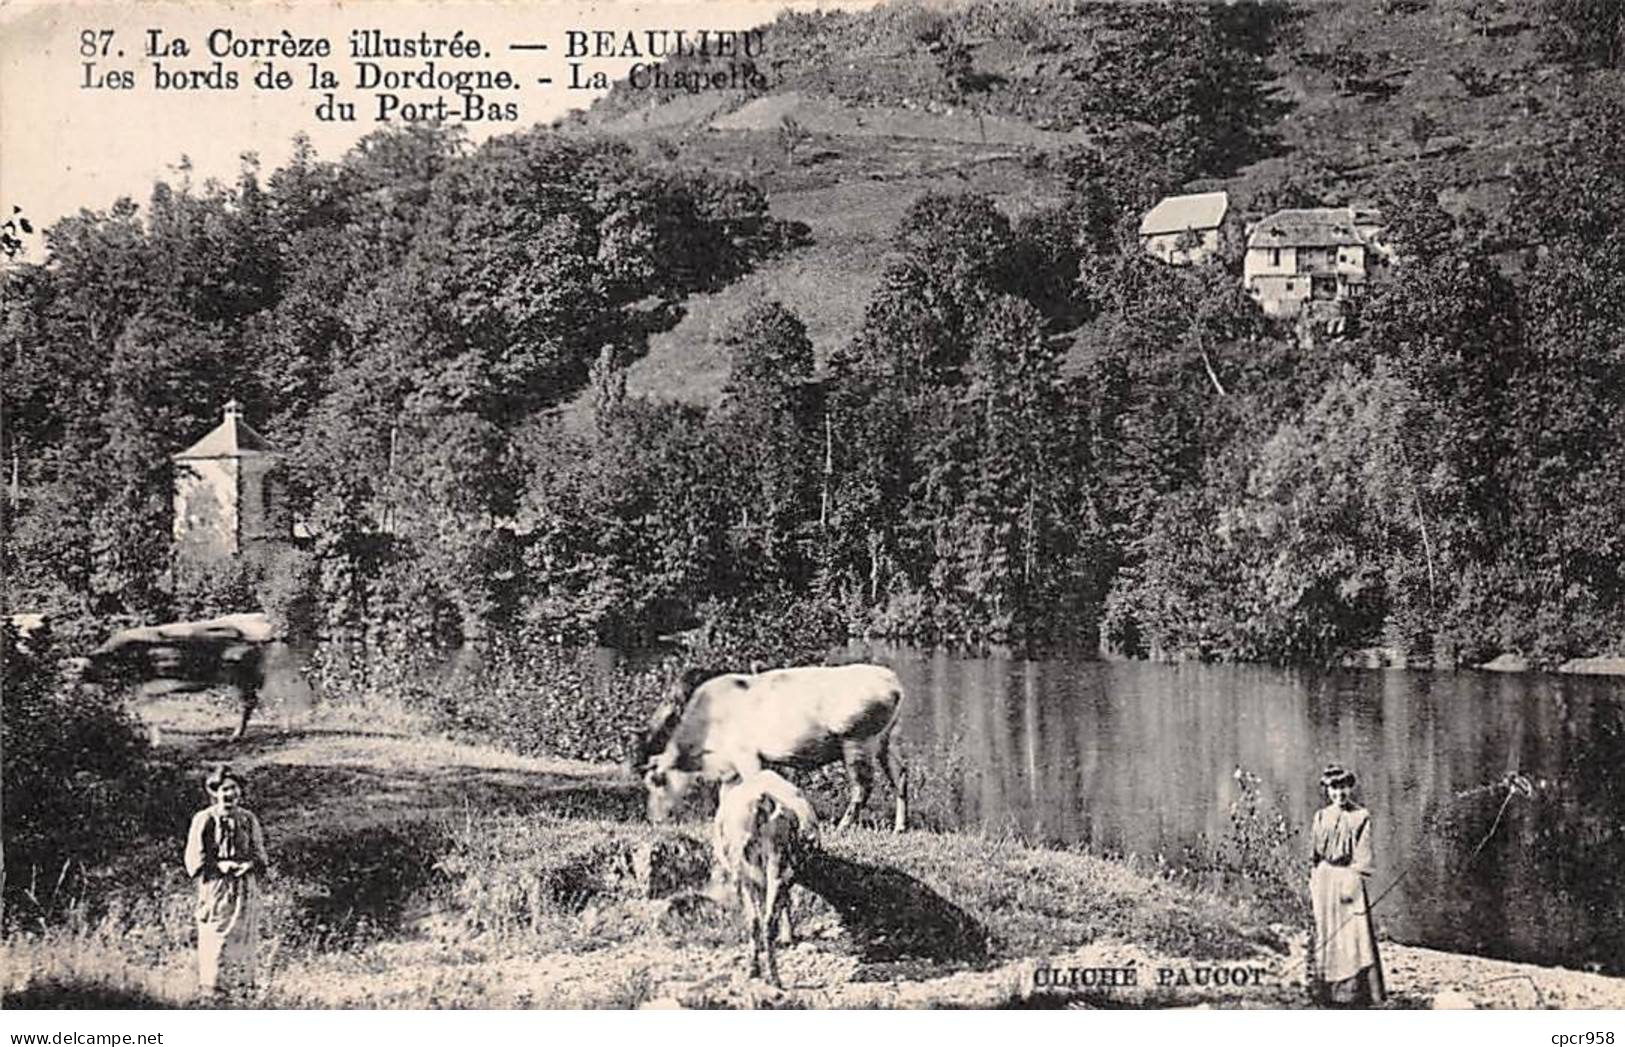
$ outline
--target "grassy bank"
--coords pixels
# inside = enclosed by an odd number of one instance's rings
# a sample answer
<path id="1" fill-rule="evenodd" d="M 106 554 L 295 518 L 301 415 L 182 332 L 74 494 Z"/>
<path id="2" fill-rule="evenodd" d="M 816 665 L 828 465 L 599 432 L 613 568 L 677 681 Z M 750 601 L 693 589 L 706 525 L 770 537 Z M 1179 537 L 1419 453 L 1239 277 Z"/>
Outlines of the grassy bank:
<path id="1" fill-rule="evenodd" d="M 707 895 L 711 856 L 703 820 L 660 829 L 642 823 L 639 786 L 608 765 L 517 756 L 446 741 L 336 727 L 262 727 L 235 750 L 201 727 L 195 708 L 188 717 L 158 715 L 161 744 L 184 767 L 228 754 L 251 775 L 251 803 L 268 827 L 276 868 L 269 884 L 264 954 L 270 973 L 259 1006 L 625 1006 L 657 993 L 728 1004 L 745 993 L 739 932 L 729 911 Z M 804 941 L 786 952 L 790 1004 L 809 992 L 829 1004 L 843 985 L 928 984 L 953 973 L 982 978 L 1014 962 L 1111 942 L 1135 943 L 1158 954 L 1201 962 L 1285 952 L 1280 936 L 1245 907 L 1084 854 L 1038 850 L 1008 839 L 921 832 L 903 836 L 859 830 L 829 836 L 824 854 L 809 876 L 823 896 L 798 891 L 796 906 Z M 85 882 L 117 884 L 105 894 L 89 885 L 65 925 L 14 935 L 6 944 L 6 1006 L 190 1006 L 190 889 L 176 863 L 187 810 L 176 810 L 173 838 L 145 840 Z"/>
<path id="2" fill-rule="evenodd" d="M 709 894 L 710 854 L 703 820 L 660 829 L 642 823 L 640 787 L 611 765 L 523 756 L 421 736 L 321 724 L 260 726 L 238 747 L 192 720 L 159 714 L 163 750 L 182 768 L 227 755 L 250 774 L 250 804 L 267 826 L 275 867 L 269 882 L 261 993 L 233 1003 L 260 1007 L 629 1007 L 658 1002 L 695 1006 L 1303 1006 L 1300 931 L 1276 923 L 1258 906 L 1088 853 L 1038 849 L 1013 838 L 930 832 L 831 831 L 794 904 L 800 941 L 782 951 L 783 994 L 744 980 L 744 947 L 733 914 Z M 4 943 L 5 1007 L 192 1007 L 191 890 L 177 867 L 185 809 L 175 811 L 175 833 L 146 840 L 89 877 L 70 921 L 46 930 L 14 935 Z M 1134 988 L 1045 990 L 1034 977 L 1040 967 L 1135 969 Z M 1398 1005 L 1422 1005 L 1436 989 L 1461 983 L 1448 968 L 1394 987 Z M 1195 985 L 1195 971 L 1217 967 L 1258 971 L 1245 989 Z M 1545 980 L 1545 1002 L 1624 999 L 1618 979 L 1596 979 L 1592 996 L 1563 996 Z M 1395 960 L 1416 971 L 1419 949 Z"/>

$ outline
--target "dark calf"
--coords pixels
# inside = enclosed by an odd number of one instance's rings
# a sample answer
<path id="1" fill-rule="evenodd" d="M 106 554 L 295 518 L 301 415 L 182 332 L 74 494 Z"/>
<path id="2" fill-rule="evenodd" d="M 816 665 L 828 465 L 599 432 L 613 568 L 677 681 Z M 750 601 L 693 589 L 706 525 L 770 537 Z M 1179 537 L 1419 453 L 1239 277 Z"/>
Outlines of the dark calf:
<path id="1" fill-rule="evenodd" d="M 230 615 L 215 619 L 120 630 L 88 655 L 82 664 L 81 675 L 85 681 L 112 687 L 139 688 L 146 694 L 199 691 L 217 687 L 230 687 L 238 693 L 242 712 L 232 738 L 242 739 L 265 683 L 265 656 L 272 634 L 264 615 Z"/>

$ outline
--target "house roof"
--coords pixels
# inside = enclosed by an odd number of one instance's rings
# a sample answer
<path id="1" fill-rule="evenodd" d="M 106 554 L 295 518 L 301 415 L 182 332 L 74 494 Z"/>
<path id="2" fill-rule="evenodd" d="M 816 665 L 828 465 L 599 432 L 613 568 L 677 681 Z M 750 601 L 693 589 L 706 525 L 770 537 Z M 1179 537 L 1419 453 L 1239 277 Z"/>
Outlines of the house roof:
<path id="1" fill-rule="evenodd" d="M 257 456 L 274 453 L 274 449 L 264 437 L 242 420 L 240 405 L 233 399 L 225 406 L 223 422 L 192 446 L 174 456 L 176 460 L 224 458 Z"/>
<path id="2" fill-rule="evenodd" d="M 1248 240 L 1248 247 L 1321 247 L 1365 244 L 1365 238 L 1357 231 L 1354 213 L 1349 207 L 1281 210 L 1267 217 L 1255 226 Z"/>
<path id="3" fill-rule="evenodd" d="M 1168 233 L 1216 228 L 1221 224 L 1228 208 L 1228 197 L 1224 191 L 1208 193 L 1166 197 L 1144 215 L 1140 228 L 1140 236 L 1150 236 Z"/>

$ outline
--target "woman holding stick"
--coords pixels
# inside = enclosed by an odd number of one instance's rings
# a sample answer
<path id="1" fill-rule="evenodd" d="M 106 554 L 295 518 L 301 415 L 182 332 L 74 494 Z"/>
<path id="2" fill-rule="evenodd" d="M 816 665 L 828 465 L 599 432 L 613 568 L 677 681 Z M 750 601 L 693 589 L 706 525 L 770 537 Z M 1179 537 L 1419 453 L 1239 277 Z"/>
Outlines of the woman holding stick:
<path id="1" fill-rule="evenodd" d="M 1315 813 L 1311 833 L 1313 851 L 1310 890 L 1315 923 L 1314 952 L 1315 988 L 1319 1001 L 1335 1006 L 1370 1006 L 1384 1001 L 1386 994 L 1365 881 L 1373 871 L 1372 825 L 1369 811 L 1353 802 L 1354 774 L 1334 764 L 1324 771 L 1320 780 L 1330 802 Z"/>

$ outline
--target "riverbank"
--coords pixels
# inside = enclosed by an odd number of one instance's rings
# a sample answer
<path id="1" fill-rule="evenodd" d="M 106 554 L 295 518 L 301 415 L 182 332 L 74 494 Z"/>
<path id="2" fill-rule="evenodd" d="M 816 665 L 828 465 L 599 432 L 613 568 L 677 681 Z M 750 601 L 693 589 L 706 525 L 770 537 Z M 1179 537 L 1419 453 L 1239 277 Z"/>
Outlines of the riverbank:
<path id="1" fill-rule="evenodd" d="M 1601 676 L 1625 676 L 1625 656 L 1595 656 L 1572 659 L 1561 664 L 1554 671 L 1560 674 Z M 1495 659 L 1477 667 L 1488 671 L 1507 672 L 1522 672 L 1535 671 L 1527 659 L 1515 654 L 1502 654 Z"/>
<path id="2" fill-rule="evenodd" d="M 1566 675 L 1603 676 L 1625 676 L 1625 656 L 1602 655 L 1573 658 L 1549 668 L 1541 668 L 1522 655 L 1506 652 L 1486 662 L 1470 665 L 1436 664 L 1430 659 L 1411 661 L 1398 648 L 1372 647 L 1350 652 L 1341 658 L 1338 664 L 1344 668 L 1381 669 L 1444 670 L 1472 669 L 1501 673 L 1518 673 L 1541 672 Z"/>
<path id="3" fill-rule="evenodd" d="M 706 894 L 710 858 L 703 821 L 663 830 L 640 823 L 641 789 L 613 766 L 523 757 L 435 739 L 333 726 L 257 727 L 240 747 L 224 744 L 218 731 L 158 716 L 161 748 L 187 768 L 227 756 L 250 775 L 250 803 L 266 824 L 276 868 L 268 894 L 265 988 L 244 1005 L 274 1007 L 595 1007 L 676 1006 L 883 1007 L 950 1006 L 1303 1007 L 1303 930 L 1274 924 L 1252 906 L 1124 862 L 1029 846 L 1013 838 L 947 833 L 831 832 L 811 892 L 797 891 L 798 942 L 782 951 L 783 992 L 743 979 L 743 945 L 729 913 Z M 176 866 L 178 838 L 151 841 L 99 876 L 113 894 L 104 906 L 89 897 L 75 926 L 5 942 L 6 1007 L 193 1006 L 189 887 Z M 1625 980 L 1387 944 L 1384 953 L 1394 1007 L 1422 1007 L 1440 1000 L 1478 1006 L 1625 1007 Z"/>

